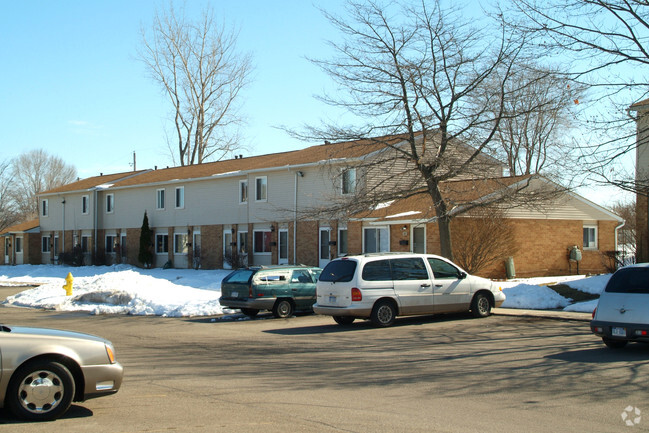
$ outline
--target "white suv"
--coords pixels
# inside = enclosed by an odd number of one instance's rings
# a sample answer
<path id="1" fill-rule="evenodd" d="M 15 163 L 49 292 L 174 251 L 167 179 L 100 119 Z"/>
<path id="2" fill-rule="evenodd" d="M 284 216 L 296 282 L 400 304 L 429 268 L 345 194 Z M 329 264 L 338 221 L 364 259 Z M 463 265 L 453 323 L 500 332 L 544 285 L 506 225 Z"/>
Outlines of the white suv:
<path id="1" fill-rule="evenodd" d="M 391 326 L 397 316 L 470 311 L 477 317 L 490 316 L 491 308 L 500 306 L 505 300 L 504 292 L 489 280 L 470 275 L 445 258 L 435 255 L 403 253 L 380 253 L 345 257 L 333 260 L 325 267 L 317 284 L 317 299 L 313 307 L 314 313 L 333 316 L 336 322 L 342 325 L 350 324 L 357 318 L 370 319 L 377 326 Z"/>

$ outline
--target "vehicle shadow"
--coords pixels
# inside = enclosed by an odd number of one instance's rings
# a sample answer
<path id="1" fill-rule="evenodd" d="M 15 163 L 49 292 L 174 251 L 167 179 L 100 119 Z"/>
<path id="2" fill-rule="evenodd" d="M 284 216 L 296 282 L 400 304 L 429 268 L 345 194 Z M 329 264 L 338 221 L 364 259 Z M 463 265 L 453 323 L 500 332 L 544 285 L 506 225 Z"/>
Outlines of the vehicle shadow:
<path id="1" fill-rule="evenodd" d="M 308 326 L 289 328 L 284 328 L 264 331 L 262 332 L 280 335 L 305 335 L 329 333 L 353 332 L 377 328 L 368 320 L 358 319 L 349 325 L 340 325 L 335 323 L 332 318 L 332 323 L 328 325 Z M 458 314 L 444 314 L 420 316 L 416 316 L 397 318 L 391 327 L 414 326 L 432 323 L 441 323 L 450 321 L 469 320 L 474 318 L 470 315 L 463 312 Z"/>
<path id="2" fill-rule="evenodd" d="M 72 405 L 65 414 L 58 419 L 74 419 L 87 418 L 93 416 L 94 414 L 91 410 L 83 406 L 76 405 Z M 26 424 L 41 423 L 41 421 L 31 421 L 19 419 L 13 416 L 5 407 L 0 410 L 0 425 L 11 424 Z"/>
<path id="3" fill-rule="evenodd" d="M 594 363 L 631 362 L 637 363 L 643 361 L 648 362 L 649 348 L 649 344 L 637 343 L 630 343 L 625 347 L 621 349 L 613 349 L 607 348 L 602 342 L 602 347 L 576 350 L 569 350 L 551 355 L 546 356 L 547 359 L 559 360 L 574 363 Z"/>

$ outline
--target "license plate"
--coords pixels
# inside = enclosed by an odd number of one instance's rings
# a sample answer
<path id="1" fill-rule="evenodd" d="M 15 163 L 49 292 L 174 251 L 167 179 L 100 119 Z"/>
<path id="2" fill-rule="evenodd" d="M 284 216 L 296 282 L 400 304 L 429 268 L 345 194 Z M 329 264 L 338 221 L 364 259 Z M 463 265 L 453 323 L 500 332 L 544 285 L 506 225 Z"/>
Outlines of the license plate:
<path id="1" fill-rule="evenodd" d="M 231 297 L 236 298 L 238 297 L 238 292 L 232 292 L 231 295 Z"/>
<path id="2" fill-rule="evenodd" d="M 329 296 L 329 303 L 331 304 L 335 304 L 336 302 L 336 298 L 337 300 L 336 296 Z"/>
<path id="3" fill-rule="evenodd" d="M 626 337 L 626 329 L 621 327 L 613 327 L 612 330 L 612 336 L 622 337 Z"/>

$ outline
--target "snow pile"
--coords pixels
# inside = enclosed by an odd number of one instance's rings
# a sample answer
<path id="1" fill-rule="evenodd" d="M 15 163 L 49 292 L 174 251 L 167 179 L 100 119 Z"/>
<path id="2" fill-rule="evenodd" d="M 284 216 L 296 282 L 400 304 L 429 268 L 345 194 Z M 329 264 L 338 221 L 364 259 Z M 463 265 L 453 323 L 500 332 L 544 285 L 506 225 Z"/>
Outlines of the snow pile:
<path id="1" fill-rule="evenodd" d="M 69 267 L 57 265 L 0 266 L 0 285 L 41 285 L 9 297 L 4 303 L 9 305 L 65 311 L 87 311 L 93 314 L 113 314 L 154 315 L 166 317 L 207 316 L 233 313 L 233 310 L 222 308 L 218 301 L 221 294 L 221 281 L 230 271 L 224 270 L 160 269 L 141 269 L 125 265 L 105 266 Z M 592 312 L 596 305 L 596 300 L 571 305 L 571 300 L 561 296 L 546 285 L 562 283 L 584 292 L 595 294 L 600 294 L 611 275 L 603 275 L 587 278 L 580 276 L 522 279 L 500 282 L 507 299 L 503 305 L 504 308 L 545 309 L 564 309 L 568 311 Z M 66 296 L 63 288 L 68 273 L 73 274 L 73 296 Z"/>

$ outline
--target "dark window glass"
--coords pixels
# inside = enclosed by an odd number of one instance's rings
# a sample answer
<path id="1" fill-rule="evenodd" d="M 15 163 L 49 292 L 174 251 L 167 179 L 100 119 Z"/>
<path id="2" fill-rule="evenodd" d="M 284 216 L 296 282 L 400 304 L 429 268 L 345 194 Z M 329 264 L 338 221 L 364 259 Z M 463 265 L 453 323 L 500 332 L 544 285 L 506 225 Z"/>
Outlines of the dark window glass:
<path id="1" fill-rule="evenodd" d="M 256 271 L 247 269 L 245 270 L 238 270 L 233 272 L 226 276 L 223 282 L 238 283 L 248 283 Z"/>
<path id="2" fill-rule="evenodd" d="M 428 260 L 431 267 L 433 271 L 434 278 L 439 279 L 460 279 L 460 272 L 457 268 L 450 264 L 442 260 L 430 258 Z"/>
<path id="3" fill-rule="evenodd" d="M 312 277 L 311 277 L 310 273 L 306 270 L 294 270 L 293 273 L 291 280 L 292 283 L 313 283 Z"/>
<path id="4" fill-rule="evenodd" d="M 348 282 L 352 280 L 357 265 L 357 261 L 347 260 L 336 260 L 327 264 L 323 270 L 320 277 L 320 281 L 335 282 Z"/>
<path id="5" fill-rule="evenodd" d="M 393 280 L 424 280 L 429 279 L 429 276 L 422 258 L 404 258 L 402 259 L 395 259 L 391 260 Z"/>
<path id="6" fill-rule="evenodd" d="M 390 267 L 390 260 L 378 260 L 366 263 L 363 269 L 362 278 L 367 281 L 392 281 L 392 275 Z"/>
<path id="7" fill-rule="evenodd" d="M 606 292 L 621 293 L 632 293 L 649 294 L 649 268 L 630 267 L 621 269 L 614 273 L 610 279 L 605 289 Z"/>

